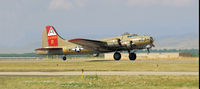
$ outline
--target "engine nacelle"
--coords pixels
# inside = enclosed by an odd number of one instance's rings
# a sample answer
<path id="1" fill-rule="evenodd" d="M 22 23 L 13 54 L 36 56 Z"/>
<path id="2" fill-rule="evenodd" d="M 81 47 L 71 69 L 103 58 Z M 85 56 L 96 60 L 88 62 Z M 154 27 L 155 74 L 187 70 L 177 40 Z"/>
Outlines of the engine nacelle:
<path id="1" fill-rule="evenodd" d="M 151 46 L 153 45 L 150 44 L 146 45 L 147 50 L 148 49 L 153 47 Z"/>

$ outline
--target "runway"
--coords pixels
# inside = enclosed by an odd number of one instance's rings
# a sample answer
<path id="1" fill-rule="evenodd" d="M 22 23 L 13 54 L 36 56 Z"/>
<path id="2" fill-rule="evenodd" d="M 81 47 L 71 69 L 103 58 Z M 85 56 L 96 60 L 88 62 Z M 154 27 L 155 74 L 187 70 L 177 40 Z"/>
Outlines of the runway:
<path id="1" fill-rule="evenodd" d="M 48 59 L 50 60 L 40 59 L 35 58 L 37 59 L 31 58 L 18 58 L 14 59 L 16 58 L 9 59 L 11 58 L 6 59 L 4 58 L 0 58 L 0 63 L 27 63 L 42 62 L 129 62 L 144 63 L 148 62 L 153 63 L 198 63 L 199 60 L 189 59 L 182 59 L 178 60 L 180 59 L 174 59 L 168 60 L 164 59 L 166 60 L 159 59 L 155 60 L 137 60 L 133 61 L 127 60 L 122 60 L 118 61 L 112 60 L 96 59 L 90 59 L 92 60 L 88 59 L 69 59 L 65 61 L 64 61 L 61 59 L 54 60 Z"/>
<path id="2" fill-rule="evenodd" d="M 83 75 L 199 75 L 199 72 L 165 72 L 149 71 L 85 71 L 84 70 Z M 82 72 L 80 71 L 67 71 L 63 72 L 0 72 L 0 76 L 62 76 L 77 75 L 82 75 Z"/>

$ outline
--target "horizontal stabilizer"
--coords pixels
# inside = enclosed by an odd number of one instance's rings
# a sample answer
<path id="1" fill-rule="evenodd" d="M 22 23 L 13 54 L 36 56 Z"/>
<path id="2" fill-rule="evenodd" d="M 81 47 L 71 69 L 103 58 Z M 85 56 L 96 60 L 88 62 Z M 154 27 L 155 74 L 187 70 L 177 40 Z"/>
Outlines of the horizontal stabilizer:
<path id="1" fill-rule="evenodd" d="M 39 48 L 35 49 L 35 51 L 42 50 L 62 50 L 62 48 Z"/>

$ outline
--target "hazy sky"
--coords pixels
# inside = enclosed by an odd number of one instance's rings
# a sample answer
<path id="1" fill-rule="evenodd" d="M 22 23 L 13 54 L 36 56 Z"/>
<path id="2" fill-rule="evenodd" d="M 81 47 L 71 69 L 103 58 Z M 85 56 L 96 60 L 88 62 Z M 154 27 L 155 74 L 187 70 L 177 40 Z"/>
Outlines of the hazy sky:
<path id="1" fill-rule="evenodd" d="M 53 25 L 61 36 L 66 39 L 79 38 L 99 39 L 101 38 L 121 35 L 125 32 L 149 35 L 156 37 L 176 35 L 187 34 L 189 33 L 194 34 L 198 34 L 198 25 L 199 21 L 198 12 L 199 0 L 0 0 L 0 42 L 0 50 L 8 48 L 18 48 L 32 44 L 39 44 L 38 41 L 40 42 L 43 28 L 47 25 Z"/>

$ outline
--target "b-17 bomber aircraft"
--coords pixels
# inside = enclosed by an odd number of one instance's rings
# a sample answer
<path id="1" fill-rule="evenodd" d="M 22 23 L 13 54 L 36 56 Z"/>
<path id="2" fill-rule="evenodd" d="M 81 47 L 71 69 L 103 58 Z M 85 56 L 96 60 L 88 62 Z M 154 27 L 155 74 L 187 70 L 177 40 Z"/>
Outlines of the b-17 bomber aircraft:
<path id="1" fill-rule="evenodd" d="M 66 60 L 66 55 L 81 54 L 93 54 L 94 57 L 99 56 L 99 53 L 103 53 L 114 52 L 114 54 L 113 56 L 115 60 L 119 60 L 121 59 L 121 55 L 120 52 L 123 51 L 128 51 L 130 60 L 134 60 L 136 59 L 136 55 L 135 51 L 138 50 L 143 49 L 147 49 L 148 53 L 150 48 L 154 47 L 153 41 L 154 42 L 153 38 L 150 36 L 143 35 L 141 36 L 134 34 L 125 34 L 120 36 L 108 38 L 100 40 L 95 40 L 79 38 L 68 40 L 64 40 L 56 31 L 53 26 L 47 25 L 43 31 L 42 36 L 42 48 L 35 49 L 35 50 L 37 54 L 48 55 L 64 55 L 62 60 Z"/>

